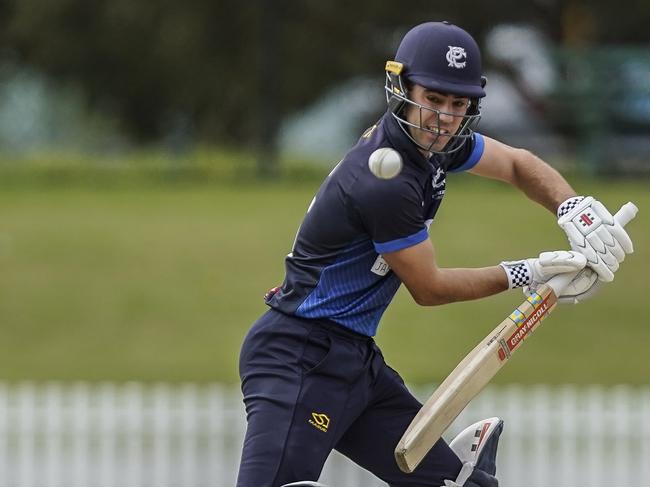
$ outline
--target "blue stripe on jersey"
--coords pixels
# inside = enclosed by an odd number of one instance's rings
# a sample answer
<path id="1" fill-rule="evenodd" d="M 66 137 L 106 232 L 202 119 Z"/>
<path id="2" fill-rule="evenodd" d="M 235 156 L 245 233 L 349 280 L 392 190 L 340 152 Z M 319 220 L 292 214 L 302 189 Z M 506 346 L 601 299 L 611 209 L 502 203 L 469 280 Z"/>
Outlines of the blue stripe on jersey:
<path id="1" fill-rule="evenodd" d="M 418 232 L 412 235 L 387 242 L 379 243 L 373 241 L 375 250 L 380 254 L 400 250 L 417 244 L 427 239 L 429 236 L 426 227 Z"/>
<path id="2" fill-rule="evenodd" d="M 370 271 L 378 256 L 371 241 L 366 239 L 361 245 L 357 244 L 345 250 L 337 261 L 323 268 L 317 285 L 295 311 L 295 315 L 307 318 L 326 318 L 341 324 L 359 333 L 369 336 L 375 335 L 381 317 L 402 282 L 392 271 L 383 277 Z"/>
<path id="3" fill-rule="evenodd" d="M 483 154 L 485 143 L 484 138 L 481 134 L 474 132 L 474 138 L 475 144 L 472 152 L 465 163 L 449 172 L 456 172 L 465 171 L 470 169 L 476 165 L 481 158 Z"/>

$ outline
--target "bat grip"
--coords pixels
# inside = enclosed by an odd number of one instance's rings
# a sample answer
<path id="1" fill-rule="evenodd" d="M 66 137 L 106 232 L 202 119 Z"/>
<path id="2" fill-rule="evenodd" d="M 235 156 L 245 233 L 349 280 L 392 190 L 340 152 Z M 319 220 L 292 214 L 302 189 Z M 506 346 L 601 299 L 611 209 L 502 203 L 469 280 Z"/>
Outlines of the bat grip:
<path id="1" fill-rule="evenodd" d="M 580 271 L 576 272 L 559 274 L 550 279 L 546 284 L 552 288 L 556 296 L 560 296 L 566 287 Z M 636 215 L 639 209 L 631 202 L 624 204 L 613 217 L 615 221 L 623 227 L 625 227 Z"/>

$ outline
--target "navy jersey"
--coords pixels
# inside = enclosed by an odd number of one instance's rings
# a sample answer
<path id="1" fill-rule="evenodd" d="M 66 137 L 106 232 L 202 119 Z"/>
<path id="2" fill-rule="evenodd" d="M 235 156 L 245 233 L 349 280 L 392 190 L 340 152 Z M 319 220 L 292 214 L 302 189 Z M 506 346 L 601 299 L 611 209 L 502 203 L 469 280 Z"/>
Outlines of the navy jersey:
<path id="1" fill-rule="evenodd" d="M 445 192 L 446 172 L 467 170 L 475 165 L 483 154 L 484 140 L 477 132 L 459 151 L 446 155 L 435 155 L 427 160 L 405 134 L 388 111 L 375 126 L 369 128 L 325 180 L 311 204 L 297 234 L 293 249 L 285 260 L 286 277 L 280 290 L 268 299 L 267 304 L 282 312 L 304 318 L 325 318 L 367 336 L 375 336 L 380 318 L 402 283 L 380 255 L 412 246 L 428 238 L 428 228 L 439 207 Z M 403 162 L 402 172 L 394 178 L 386 180 L 375 177 L 369 170 L 368 159 L 376 149 L 390 147 L 400 152 Z"/>

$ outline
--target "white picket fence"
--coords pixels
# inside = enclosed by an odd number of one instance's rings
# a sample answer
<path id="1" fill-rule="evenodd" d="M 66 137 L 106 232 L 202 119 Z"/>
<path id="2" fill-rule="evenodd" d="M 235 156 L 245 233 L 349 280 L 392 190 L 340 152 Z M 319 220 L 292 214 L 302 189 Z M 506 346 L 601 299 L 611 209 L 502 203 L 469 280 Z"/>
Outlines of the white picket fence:
<path id="1" fill-rule="evenodd" d="M 245 423 L 240 393 L 236 388 L 212 385 L 75 384 L 24 384 L 0 385 L 0 487 L 217 487 L 234 486 Z M 650 387 L 579 388 L 567 387 L 512 387 L 487 389 L 461 415 L 448 433 L 450 437 L 464 426 L 484 417 L 498 415 L 507 422 L 500 446 L 498 464 L 501 485 L 507 487 L 573 487 L 650 486 Z M 332 454 L 320 479 L 332 487 L 369 487 L 386 485 L 338 454 Z M 419 392 L 425 397 L 430 392 L 428 388 Z"/>

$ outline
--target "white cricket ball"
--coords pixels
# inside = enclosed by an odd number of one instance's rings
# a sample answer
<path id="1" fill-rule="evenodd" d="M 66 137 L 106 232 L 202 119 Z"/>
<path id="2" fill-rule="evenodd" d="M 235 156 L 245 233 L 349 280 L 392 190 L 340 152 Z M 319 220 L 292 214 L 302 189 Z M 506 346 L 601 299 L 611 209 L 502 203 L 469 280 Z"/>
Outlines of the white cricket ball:
<path id="1" fill-rule="evenodd" d="M 369 157 L 368 164 L 370 171 L 377 177 L 381 179 L 390 179 L 396 177 L 401 172 L 403 164 L 400 154 L 395 150 L 391 148 L 381 148 L 374 151 Z"/>

